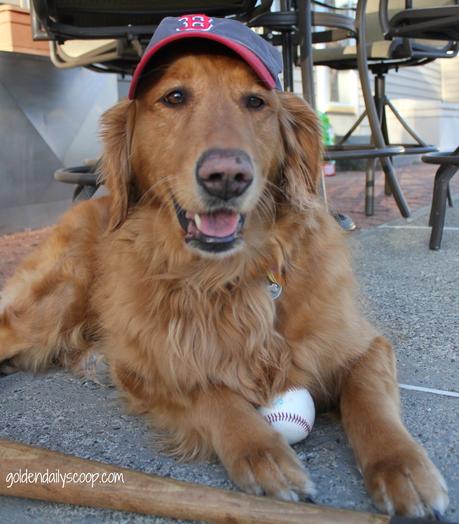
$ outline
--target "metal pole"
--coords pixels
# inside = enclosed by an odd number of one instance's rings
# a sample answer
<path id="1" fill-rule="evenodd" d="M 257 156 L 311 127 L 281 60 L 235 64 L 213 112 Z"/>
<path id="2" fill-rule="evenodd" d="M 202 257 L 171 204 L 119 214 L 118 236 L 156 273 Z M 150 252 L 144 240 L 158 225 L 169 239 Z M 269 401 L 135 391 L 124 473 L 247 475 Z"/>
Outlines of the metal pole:
<path id="1" fill-rule="evenodd" d="M 369 74 L 367 64 L 368 63 L 367 56 L 365 30 L 365 17 L 367 0 L 359 0 L 357 6 L 357 11 L 356 22 L 358 35 L 357 46 L 357 58 L 359 74 L 369 122 L 371 130 L 373 144 L 378 148 L 384 149 L 387 145 L 384 140 L 378 116 L 372 95 Z M 381 157 L 381 163 L 390 185 L 392 193 L 402 216 L 406 218 L 410 216 L 410 210 L 404 197 L 392 164 L 388 158 Z"/>
<path id="2" fill-rule="evenodd" d="M 302 84 L 303 96 L 308 103 L 315 109 L 316 105 L 314 87 L 313 64 L 312 31 L 311 0 L 298 0 L 297 4 L 300 42 L 300 60 L 302 80 Z"/>
<path id="3" fill-rule="evenodd" d="M 282 31 L 282 49 L 284 69 L 283 73 L 284 79 L 284 90 L 290 92 L 294 92 L 294 75 L 293 52 L 293 43 L 292 30 Z M 281 0 L 280 5 L 281 11 L 291 11 L 291 0 Z"/>

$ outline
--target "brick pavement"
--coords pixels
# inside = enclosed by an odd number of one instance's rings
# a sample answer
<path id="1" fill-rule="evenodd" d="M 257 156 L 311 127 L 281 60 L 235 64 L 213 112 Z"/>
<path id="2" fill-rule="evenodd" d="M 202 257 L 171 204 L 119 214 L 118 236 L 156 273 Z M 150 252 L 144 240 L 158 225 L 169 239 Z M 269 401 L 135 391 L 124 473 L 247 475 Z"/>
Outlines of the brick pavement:
<path id="1" fill-rule="evenodd" d="M 384 196 L 384 177 L 382 172 L 377 172 L 375 176 L 375 214 L 371 217 L 366 217 L 364 212 L 365 198 L 365 173 L 360 171 L 338 172 L 336 176 L 326 178 L 326 185 L 329 204 L 331 209 L 351 216 L 359 228 L 366 229 L 401 217 L 392 196 Z M 436 166 L 425 164 L 414 164 L 396 169 L 396 173 L 406 199 L 412 211 L 426 206 L 430 206 Z M 459 193 L 459 174 L 452 178 L 451 186 L 452 194 Z"/>

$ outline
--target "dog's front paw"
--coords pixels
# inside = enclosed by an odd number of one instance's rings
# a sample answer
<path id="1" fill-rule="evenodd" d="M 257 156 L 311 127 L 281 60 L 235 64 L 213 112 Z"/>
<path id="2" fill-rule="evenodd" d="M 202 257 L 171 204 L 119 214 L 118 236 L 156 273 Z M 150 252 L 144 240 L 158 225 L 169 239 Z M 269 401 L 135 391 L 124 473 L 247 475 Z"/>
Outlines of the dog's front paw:
<path id="1" fill-rule="evenodd" d="M 366 468 L 364 475 L 365 483 L 377 507 L 382 511 L 390 514 L 394 513 L 411 517 L 438 517 L 443 514 L 447 507 L 449 501 L 446 483 L 439 471 L 430 460 L 424 450 L 413 442 L 409 449 L 397 453 Z"/>
<path id="2" fill-rule="evenodd" d="M 315 493 L 314 486 L 299 459 L 284 439 L 273 431 L 269 438 L 264 441 L 250 442 L 244 450 L 240 451 L 231 463 L 226 466 L 233 481 L 242 489 L 250 494 L 271 496 L 281 500 L 290 501 L 309 500 Z"/>
<path id="3" fill-rule="evenodd" d="M 14 359 L 6 359 L 8 360 L 1 361 L 0 364 L 0 377 L 9 375 L 15 373 L 19 371 L 19 367 L 15 364 Z"/>

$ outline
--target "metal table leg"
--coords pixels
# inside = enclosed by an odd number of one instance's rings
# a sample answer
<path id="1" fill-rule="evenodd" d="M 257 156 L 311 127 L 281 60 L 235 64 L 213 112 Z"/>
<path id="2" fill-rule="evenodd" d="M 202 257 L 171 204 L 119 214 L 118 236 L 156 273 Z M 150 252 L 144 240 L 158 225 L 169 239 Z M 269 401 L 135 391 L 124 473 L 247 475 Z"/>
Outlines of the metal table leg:
<path id="1" fill-rule="evenodd" d="M 384 140 L 378 116 L 371 91 L 370 79 L 367 64 L 367 55 L 365 33 L 365 15 L 367 0 L 358 0 L 356 22 L 358 35 L 357 48 L 357 57 L 359 74 L 373 141 L 373 144 L 378 148 L 383 148 L 387 145 Z M 408 218 L 411 213 L 403 194 L 394 170 L 392 163 L 387 157 L 382 157 L 381 163 L 391 189 L 392 194 L 403 217 Z"/>
<path id="2" fill-rule="evenodd" d="M 315 110 L 316 105 L 315 100 L 313 69 L 312 27 L 311 4 L 311 0 L 298 0 L 297 4 L 300 40 L 300 60 L 302 80 L 302 84 L 303 96 Z"/>
<path id="3" fill-rule="evenodd" d="M 430 241 L 430 249 L 435 250 L 440 250 L 443 232 L 446 212 L 447 197 L 449 182 L 459 168 L 458 166 L 452 165 L 441 165 L 436 174 L 435 179 L 429 223 L 432 227 Z"/>
<path id="4" fill-rule="evenodd" d="M 312 27 L 311 0 L 298 0 L 297 4 L 300 41 L 300 63 L 301 69 L 303 97 L 310 105 L 314 110 L 316 107 L 313 68 Z M 328 209 L 328 204 L 326 192 L 325 177 L 321 170 L 320 190 L 326 208 Z"/>

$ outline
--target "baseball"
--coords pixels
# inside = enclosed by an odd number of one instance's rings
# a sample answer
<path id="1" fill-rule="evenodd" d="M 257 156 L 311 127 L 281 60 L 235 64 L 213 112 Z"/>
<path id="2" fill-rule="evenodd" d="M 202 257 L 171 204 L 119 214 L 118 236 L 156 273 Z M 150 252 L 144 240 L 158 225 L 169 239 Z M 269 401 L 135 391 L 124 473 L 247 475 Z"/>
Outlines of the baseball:
<path id="1" fill-rule="evenodd" d="M 282 434 L 287 440 L 289 444 L 294 444 L 303 440 L 309 435 L 315 420 L 315 408 L 313 400 L 310 394 L 306 389 L 292 388 L 277 396 L 269 406 L 259 408 L 259 411 L 268 422 L 272 425 L 274 429 Z"/>

